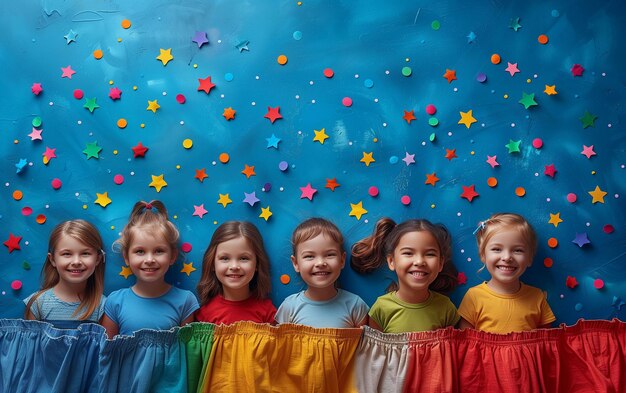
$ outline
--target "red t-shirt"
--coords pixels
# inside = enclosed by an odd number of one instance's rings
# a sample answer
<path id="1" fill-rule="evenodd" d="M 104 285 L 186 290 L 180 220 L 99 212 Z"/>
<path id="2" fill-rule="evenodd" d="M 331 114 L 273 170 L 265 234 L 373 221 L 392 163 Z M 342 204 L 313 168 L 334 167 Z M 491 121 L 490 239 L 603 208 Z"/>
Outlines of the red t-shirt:
<path id="1" fill-rule="evenodd" d="M 217 295 L 195 313 L 196 320 L 202 322 L 208 322 L 216 324 L 231 324 L 240 321 L 250 321 L 258 323 L 274 323 L 276 309 L 270 299 L 259 299 L 252 297 L 242 301 L 232 301 L 224 299 L 222 295 Z"/>

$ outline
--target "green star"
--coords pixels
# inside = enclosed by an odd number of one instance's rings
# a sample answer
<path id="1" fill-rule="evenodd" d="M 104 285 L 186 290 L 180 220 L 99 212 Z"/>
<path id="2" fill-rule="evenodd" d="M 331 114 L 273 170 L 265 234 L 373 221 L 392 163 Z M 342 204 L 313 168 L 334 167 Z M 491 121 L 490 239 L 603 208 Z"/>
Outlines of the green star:
<path id="1" fill-rule="evenodd" d="M 83 151 L 84 155 L 85 153 L 87 157 L 87 159 L 94 158 L 99 158 L 99 152 L 103 149 L 97 145 L 97 141 L 96 141 L 92 143 L 88 143 L 86 147 Z"/>
<path id="2" fill-rule="evenodd" d="M 86 98 L 86 102 L 83 107 L 88 109 L 91 113 L 97 108 L 99 108 L 99 105 L 96 104 L 96 98 L 91 98 L 93 99 Z"/>
<path id="3" fill-rule="evenodd" d="M 522 26 L 519 22 L 520 20 L 519 16 L 518 18 L 512 19 L 511 20 L 509 27 L 510 28 L 517 32 Z"/>
<path id="4" fill-rule="evenodd" d="M 592 114 L 587 111 L 586 110 L 584 116 L 580 118 L 581 121 L 584 129 L 590 126 L 595 127 L 594 124 L 595 119 L 598 117 Z"/>
<path id="5" fill-rule="evenodd" d="M 534 93 L 530 94 L 525 94 L 527 93 L 523 92 L 523 97 L 518 102 L 523 105 L 524 105 L 525 109 L 528 109 L 529 107 L 538 105 L 534 98 L 535 94 Z"/>
<path id="6" fill-rule="evenodd" d="M 521 140 L 516 141 L 510 140 L 509 139 L 509 143 L 504 146 L 507 147 L 509 155 L 510 154 L 516 152 L 520 153 L 520 148 Z"/>

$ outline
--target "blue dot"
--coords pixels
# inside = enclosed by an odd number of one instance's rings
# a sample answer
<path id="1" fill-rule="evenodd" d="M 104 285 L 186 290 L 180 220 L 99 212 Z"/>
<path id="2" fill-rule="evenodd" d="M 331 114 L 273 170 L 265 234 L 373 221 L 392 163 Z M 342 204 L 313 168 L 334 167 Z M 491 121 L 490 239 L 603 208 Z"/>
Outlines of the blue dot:
<path id="1" fill-rule="evenodd" d="M 577 311 L 581 311 L 583 308 L 583 304 L 581 303 L 577 303 L 575 306 L 575 310 Z"/>
<path id="2" fill-rule="evenodd" d="M 559 17 L 560 15 L 559 11 L 555 9 L 551 11 L 551 15 L 554 17 Z"/>
<path id="3" fill-rule="evenodd" d="M 295 31 L 293 34 L 293 38 L 296 40 L 301 40 L 302 38 L 302 32 L 300 31 Z"/>
<path id="4" fill-rule="evenodd" d="M 374 83 L 371 79 L 366 79 L 364 82 L 364 86 L 367 88 L 369 88 L 373 87 Z"/>
<path id="5" fill-rule="evenodd" d="M 389 158 L 389 162 L 392 164 L 396 164 L 399 160 L 400 159 L 396 156 L 392 156 Z"/>
<path id="6" fill-rule="evenodd" d="M 234 79 L 234 75 L 233 74 L 229 72 L 224 75 L 224 79 L 228 82 L 232 81 Z"/>

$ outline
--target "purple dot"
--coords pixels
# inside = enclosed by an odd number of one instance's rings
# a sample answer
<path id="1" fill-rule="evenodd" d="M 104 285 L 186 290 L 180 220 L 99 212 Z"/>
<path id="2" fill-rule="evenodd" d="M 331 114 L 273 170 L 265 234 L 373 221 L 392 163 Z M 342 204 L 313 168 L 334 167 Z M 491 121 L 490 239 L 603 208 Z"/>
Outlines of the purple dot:
<path id="1" fill-rule="evenodd" d="M 288 163 L 285 161 L 281 161 L 279 164 L 279 169 L 282 171 L 286 171 L 288 168 Z"/>
<path id="2" fill-rule="evenodd" d="M 482 73 L 480 73 L 476 76 L 476 80 L 481 83 L 484 83 L 487 79 L 487 78 L 486 74 Z"/>
<path id="3" fill-rule="evenodd" d="M 272 186 L 271 187 L 271 183 L 265 183 L 264 188 L 265 192 L 269 192 L 270 191 Z"/>

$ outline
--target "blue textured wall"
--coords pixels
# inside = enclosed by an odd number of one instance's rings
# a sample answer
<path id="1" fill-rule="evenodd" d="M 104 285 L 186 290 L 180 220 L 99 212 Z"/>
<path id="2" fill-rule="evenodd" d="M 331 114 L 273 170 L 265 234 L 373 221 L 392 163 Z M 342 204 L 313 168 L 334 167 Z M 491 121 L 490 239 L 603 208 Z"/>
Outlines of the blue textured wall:
<path id="1" fill-rule="evenodd" d="M 416 216 L 445 223 L 454 235 L 454 262 L 468 280 L 451 297 L 457 305 L 467 288 L 488 277 L 486 272 L 476 273 L 480 266 L 472 233 L 478 221 L 499 210 L 525 214 L 540 234 L 540 247 L 533 267 L 526 272 L 523 280 L 546 290 L 559 322 L 572 323 L 579 318 L 623 317 L 626 309 L 619 304 L 626 296 L 625 190 L 624 69 L 625 6 L 620 1 L 436 2 L 407 1 L 377 2 L 322 1 L 53 1 L 1 3 L 0 130 L 1 179 L 0 228 L 0 317 L 18 317 L 22 311 L 21 298 L 36 290 L 50 229 L 61 220 L 82 217 L 98 225 L 109 249 L 136 200 L 163 199 L 192 252 L 174 266 L 168 277 L 179 286 L 193 289 L 199 278 L 202 254 L 216 225 L 230 219 L 247 219 L 261 228 L 272 262 L 274 303 L 302 287 L 289 262 L 291 230 L 303 219 L 314 214 L 332 218 L 346 234 L 348 246 L 370 233 L 377 218 L 388 215 L 399 221 Z M 340 284 L 372 303 L 394 275 L 385 268 L 371 276 L 359 276 L 347 266 Z M 121 276 L 123 258 L 109 251 L 105 293 L 133 283 Z M 269 107 L 279 107 L 282 118 L 272 122 L 265 116 Z M 209 94 L 199 90 L 199 80 L 209 77 L 214 85 Z M 197 32 L 205 32 L 210 43 L 200 46 L 192 40 Z M 149 149 L 144 157 L 135 157 L 132 148 L 140 143 Z M 173 58 L 166 66 L 156 57 L 169 48 Z M 160 174 L 168 185 L 159 190 L 149 184 Z M 471 185 L 479 195 L 471 201 L 460 195 Z M 317 191 L 309 201 L 300 190 L 309 184 Z M 367 212 L 359 218 L 350 214 L 359 202 Z M 260 201 L 251 206 L 243 197 L 253 192 Z M 222 115 L 227 107 L 237 111 L 230 122 Z M 188 275 L 179 271 L 188 262 L 197 270 Z M 112 87 L 123 91 L 119 100 L 109 98 Z M 202 183 L 194 176 L 203 167 L 208 177 Z M 254 166 L 255 176 L 242 175 L 245 165 Z M 224 207 L 218 203 L 221 193 L 233 201 Z M 572 289 L 566 285 L 568 276 L 576 278 L 578 286 Z M 368 166 L 360 160 L 369 152 L 375 161 Z M 155 99 L 160 107 L 155 113 L 145 108 Z M 476 123 L 459 124 L 471 111 Z M 325 186 L 334 177 L 340 185 L 333 191 Z M 517 64 L 520 73 L 507 73 L 508 63 Z M 456 72 L 456 81 L 444 79 L 447 69 Z M 572 241 L 586 236 L 590 242 L 581 247 Z M 439 180 L 433 185 L 424 183 L 433 172 Z M 208 212 L 201 217 L 193 214 L 201 204 Z M 259 216 L 268 207 L 273 214 L 267 221 Z M 494 52 L 502 56 L 500 65 L 490 62 Z M 61 77 L 69 65 L 75 72 L 71 78 Z M 280 284 L 282 274 L 291 275 L 291 284 Z M 20 291 L 10 288 L 15 279 L 23 282 Z M 437 108 L 433 117 L 425 112 L 429 103 Z M 556 248 L 547 247 L 549 237 L 559 240 Z M 547 45 L 537 42 L 540 34 L 549 36 Z M 322 128 L 329 138 L 313 140 Z M 37 95 L 31 89 L 38 82 L 44 90 Z M 372 185 L 380 191 L 376 198 L 368 194 Z M 287 55 L 287 64 L 278 64 L 278 55 Z M 412 110 L 416 119 L 409 122 L 403 117 Z M 544 143 L 540 149 L 531 145 L 537 137 Z M 218 158 L 228 152 L 230 159 L 225 165 Z M 446 159 L 447 151 L 455 149 L 456 158 Z M 119 119 L 127 120 L 126 129 L 116 126 Z M 73 98 L 76 89 L 83 91 L 83 99 Z M 490 177 L 497 178 L 497 187 L 487 185 Z M 121 26 L 125 18 L 133 24 L 127 30 Z M 323 74 L 327 67 L 335 73 L 331 79 Z M 576 203 L 566 200 L 569 193 L 577 195 Z M 177 94 L 185 95 L 185 104 L 177 103 Z M 516 196 L 517 187 L 524 187 L 525 196 Z M 99 108 L 86 108 L 94 97 Z M 597 279 L 603 280 L 603 289 L 593 287 Z M 545 257 L 553 260 L 552 268 L 544 266 Z M 104 53 L 100 60 L 93 57 L 98 48 Z M 352 99 L 352 106 L 344 106 L 344 96 Z M 51 186 L 54 179 L 61 180 L 61 188 Z M 496 155 L 496 168 L 486 161 Z M 114 182 L 116 175 L 124 176 L 121 185 Z M 89 152 L 95 141 L 101 150 Z M 575 77 L 577 64 L 585 71 Z M 187 138 L 193 147 L 182 146 Z"/>

